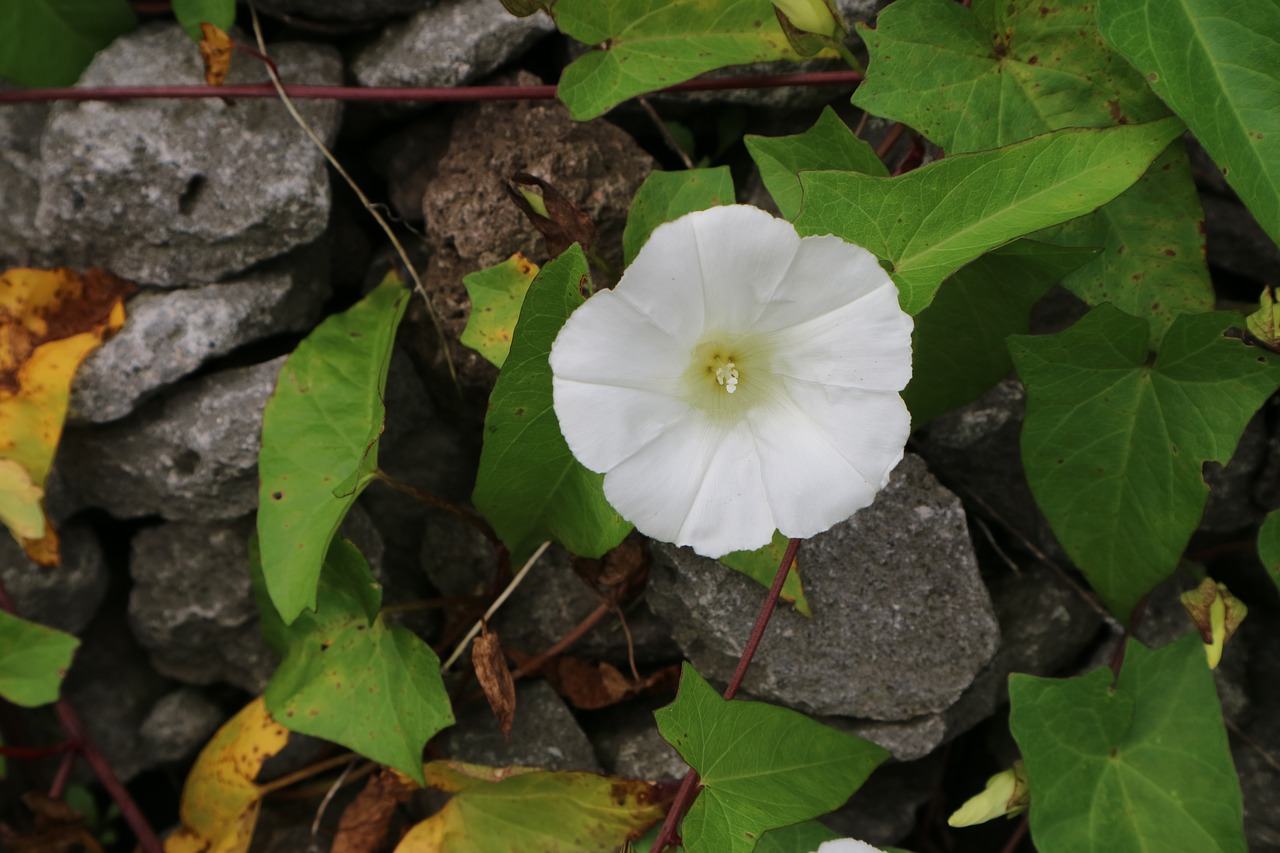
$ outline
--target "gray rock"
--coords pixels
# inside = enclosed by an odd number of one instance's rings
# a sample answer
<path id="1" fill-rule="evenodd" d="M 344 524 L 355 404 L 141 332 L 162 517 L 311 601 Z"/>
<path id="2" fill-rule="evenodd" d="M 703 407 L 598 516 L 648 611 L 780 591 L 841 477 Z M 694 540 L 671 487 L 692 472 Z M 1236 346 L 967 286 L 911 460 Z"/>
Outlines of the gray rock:
<path id="1" fill-rule="evenodd" d="M 164 763 L 179 761 L 195 754 L 208 740 L 225 719 L 223 711 L 196 689 L 187 687 L 176 690 L 161 698 L 151 709 L 142 723 L 139 732 L 141 749 L 146 753 L 149 762 Z"/>
<path id="2" fill-rule="evenodd" d="M 130 569 L 134 582 L 129 603 L 129 617 L 134 636 L 149 653 L 156 671 L 189 684 L 231 683 L 251 693 L 261 693 L 276 668 L 277 656 L 262 640 L 248 566 L 248 542 L 254 527 L 253 517 L 220 523 L 171 522 L 139 531 L 133 539 Z M 356 507 L 343 523 L 339 533 L 355 542 L 371 563 L 376 575 L 382 556 L 381 541 L 365 513 Z"/>
<path id="3" fill-rule="evenodd" d="M 605 772 L 617 776 L 655 781 L 683 779 L 689 767 L 672 746 L 663 739 L 657 728 L 652 711 L 641 705 L 628 703 L 607 709 L 589 735 Z"/>
<path id="4" fill-rule="evenodd" d="M 1259 412 L 1248 423 L 1230 460 L 1225 466 L 1214 462 L 1204 463 L 1202 476 L 1211 489 L 1199 527 L 1202 531 L 1229 532 L 1259 525 L 1265 514 L 1264 510 L 1254 502 L 1255 487 L 1268 454 L 1268 440 L 1263 412 Z"/>
<path id="5" fill-rule="evenodd" d="M 304 19 L 310 21 L 323 21 L 365 23 L 414 13 L 434 5 L 438 0 L 342 0 L 338 2 L 331 0 L 261 0 L 257 4 L 260 12 L 272 15 Z"/>
<path id="6" fill-rule="evenodd" d="M 775 613 L 743 686 L 753 695 L 810 713 L 899 721 L 941 712 L 953 704 L 997 651 L 999 630 L 989 597 L 980 579 L 959 500 L 935 481 L 918 457 L 907 455 L 873 505 L 804 544 L 799 557 L 806 593 L 815 616 L 810 620 L 785 607 Z M 699 671 L 711 680 L 727 681 L 740 656 L 764 594 L 759 585 L 689 551 L 655 543 L 655 564 L 648 591 L 649 606 L 673 626 L 676 639 Z"/>
<path id="7" fill-rule="evenodd" d="M 122 612 L 107 609 L 95 620 L 83 636 L 64 688 L 64 695 L 78 712 L 90 735 L 120 778 L 125 781 L 158 764 L 142 744 L 141 727 L 155 703 L 172 689 L 172 685 L 150 668 L 144 651 L 133 641 Z M 80 778 L 92 778 L 92 772 L 81 762 Z"/>
<path id="8" fill-rule="evenodd" d="M 1258 286 L 1274 280 L 1274 271 L 1280 264 L 1280 249 L 1261 227 L 1246 207 L 1237 200 L 1203 192 L 1201 198 L 1205 219 L 1207 260 L 1211 266 L 1256 281 Z M 1215 168 L 1211 169 L 1220 181 L 1221 173 Z"/>
<path id="9" fill-rule="evenodd" d="M 190 684 L 231 683 L 255 695 L 265 688 L 278 660 L 261 637 L 248 569 L 248 539 L 253 530 L 252 518 L 226 523 L 171 522 L 139 531 L 133 538 L 130 568 L 134 583 L 129 600 L 129 618 L 133 634 L 150 655 L 152 666 L 160 673 Z"/>
<path id="10" fill-rule="evenodd" d="M 180 385 L 174 394 L 148 404 L 131 417 L 103 427 L 66 430 L 58 456 L 65 478 L 86 505 L 101 507 L 118 517 L 157 515 L 173 520 L 220 520 L 242 516 L 256 508 L 258 491 L 257 466 L 263 409 L 285 358 L 281 357 L 255 366 L 222 371 Z"/>
<path id="11" fill-rule="evenodd" d="M 225 282 L 186 289 L 149 289 L 133 297 L 127 304 L 127 320 L 122 330 L 87 358 L 74 379 L 68 413 L 69 423 L 104 423 L 127 416 L 151 395 L 193 371 L 212 358 L 228 354 L 240 346 L 278 334 L 308 330 L 315 323 L 330 292 L 326 267 L 327 253 L 323 245 L 304 248 L 260 270 Z"/>
<path id="12" fill-rule="evenodd" d="M 74 522 L 59 529 L 62 564 L 56 568 L 44 568 L 29 561 L 18 544 L 9 535 L 0 535 L 0 580 L 13 598 L 22 618 L 77 635 L 87 627 L 100 608 L 108 586 L 109 578 L 101 548 L 93 531 L 86 525 Z"/>
<path id="13" fill-rule="evenodd" d="M 520 766 L 537 767 L 550 770 L 575 770 L 597 772 L 599 768 L 591 743 L 578 725 L 568 707 L 544 680 L 517 684 L 515 718 L 509 739 L 505 740 L 491 713 L 482 705 L 473 707 L 470 713 L 460 714 L 458 725 L 443 732 L 436 741 L 445 755 L 457 760 L 494 767 Z"/>
<path id="14" fill-rule="evenodd" d="M 820 819 L 832 830 L 874 845 L 887 847 L 902 842 L 916 825 L 916 811 L 933 796 L 946 768 L 946 761 L 941 755 L 935 755 L 920 760 L 904 763 L 888 763 L 876 769 L 868 780 L 843 807 Z"/>
<path id="15" fill-rule="evenodd" d="M 41 241 L 37 239 L 34 218 L 39 199 L 39 147 L 44 125 L 50 108 L 47 104 L 9 104 L 0 109 L 0 187 L 4 188 L 0 196 L 0 269 L 12 266 L 45 266 L 47 259 L 40 255 Z M 0 90 L 13 87 L 0 80 Z"/>
<path id="16" fill-rule="evenodd" d="M 556 30 L 554 24 L 543 13 L 519 19 L 507 13 L 498 0 L 444 0 L 439 4 L 423 10 L 407 21 L 389 26 L 380 37 L 357 52 L 351 64 L 352 71 L 360 85 L 368 87 L 397 86 L 448 87 L 471 83 L 522 55 L 535 41 Z"/>
<path id="17" fill-rule="evenodd" d="M 229 103 L 219 98 L 63 103 L 53 107 L 42 141 L 42 162 L 37 227 L 65 264 L 102 266 L 137 282 L 171 287 L 207 283 L 318 239 L 325 229 L 331 201 L 324 157 L 275 99 L 244 99 Z M 81 78 L 80 85 L 202 84 L 203 74 L 199 53 L 177 24 L 145 26 L 120 38 L 98 54 Z M 339 84 L 342 78 L 341 61 L 333 48 L 298 43 L 270 47 L 284 79 L 317 84 Z M 297 108 L 323 139 L 335 135 L 340 111 L 337 101 L 300 101 Z M 229 83 L 266 81 L 262 63 L 237 55 Z"/>

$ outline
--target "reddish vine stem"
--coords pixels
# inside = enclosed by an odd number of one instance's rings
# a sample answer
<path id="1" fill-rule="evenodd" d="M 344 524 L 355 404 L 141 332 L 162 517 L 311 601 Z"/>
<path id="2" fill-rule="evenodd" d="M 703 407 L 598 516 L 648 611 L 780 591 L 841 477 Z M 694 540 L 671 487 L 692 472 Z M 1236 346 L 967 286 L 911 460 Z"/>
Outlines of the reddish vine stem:
<path id="1" fill-rule="evenodd" d="M 535 672 L 549 660 L 569 648 L 593 628 L 609 613 L 613 610 L 613 605 L 607 602 L 603 602 L 586 617 L 573 629 L 553 645 L 535 657 L 527 661 L 512 672 L 512 679 L 518 679 Z"/>
<path id="2" fill-rule="evenodd" d="M 1002 853 L 1014 853 L 1018 848 L 1029 829 L 1029 819 L 1025 814 L 1020 820 L 1014 831 L 1002 849 Z"/>
<path id="3" fill-rule="evenodd" d="M 0 745 L 0 757 L 21 760 L 34 760 L 76 751 L 77 745 L 69 740 L 46 747 L 23 747 Z"/>
<path id="4" fill-rule="evenodd" d="M 801 539 L 790 539 L 772 585 L 761 608 L 736 669 L 723 695 L 727 701 L 735 697 L 761 641 L 781 593 L 785 581 L 796 556 Z M 697 796 L 698 773 L 690 769 L 683 781 L 649 853 L 660 853 L 668 847 L 675 847 L 679 842 L 678 825 L 684 813 Z"/>
<path id="5" fill-rule="evenodd" d="M 420 102 L 470 102 L 496 100 L 549 100 L 555 97 L 556 85 L 515 86 L 421 87 L 370 87 L 291 84 L 283 86 L 287 96 L 296 99 L 320 99 L 369 102 L 401 101 Z M 0 92 L 0 104 L 70 100 L 75 101 L 103 101 L 176 98 L 275 98 L 279 95 L 270 83 L 211 86 L 204 85 L 168 85 L 40 88 Z M 791 86 L 843 85 L 862 82 L 864 75 L 853 70 L 769 75 L 759 75 L 691 80 L 659 91 L 665 93 L 733 89 L 773 88 Z"/>
<path id="6" fill-rule="evenodd" d="M 48 796 L 52 799 L 61 800 L 70 779 L 77 752 L 71 751 L 64 754 L 54 778 L 50 786 Z"/>
<path id="7" fill-rule="evenodd" d="M 65 698 L 60 698 L 54 705 L 55 712 L 67 736 L 72 750 L 67 754 L 72 757 L 77 753 L 84 757 L 120 810 L 122 816 L 133 831 L 144 853 L 163 853 L 162 847 L 154 831 L 104 756 L 90 737 L 75 710 Z M 4 584 L 0 581 L 0 607 L 15 616 L 19 615 L 14 601 Z M 60 769 L 57 777 L 62 778 L 64 772 Z"/>

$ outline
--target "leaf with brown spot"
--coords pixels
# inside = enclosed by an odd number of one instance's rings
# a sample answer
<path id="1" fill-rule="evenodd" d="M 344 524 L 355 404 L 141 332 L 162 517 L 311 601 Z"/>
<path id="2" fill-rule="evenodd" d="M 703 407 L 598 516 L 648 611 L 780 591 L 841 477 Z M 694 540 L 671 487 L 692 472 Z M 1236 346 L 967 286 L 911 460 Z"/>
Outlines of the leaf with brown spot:
<path id="1" fill-rule="evenodd" d="M 516 707 L 514 682 L 497 634 L 486 629 L 474 639 L 472 650 L 472 660 L 476 675 L 505 738 L 509 737 L 509 733 L 513 725 Z"/>
<path id="2" fill-rule="evenodd" d="M 267 713 L 263 699 L 259 696 L 221 727 L 202 751 L 185 782 L 180 808 L 182 826 L 165 840 L 165 853 L 245 853 L 251 842 L 264 790 L 254 781 L 265 761 L 279 752 L 287 742 L 289 732 Z"/>
<path id="3" fill-rule="evenodd" d="M 423 766 L 428 786 L 455 794 L 439 812 L 414 827 L 396 848 L 396 853 L 491 853 L 498 850 L 525 853 L 614 853 L 627 841 L 636 839 L 663 817 L 674 792 L 666 786 L 587 773 L 542 771 L 530 768 L 492 768 L 438 760 Z"/>
<path id="4" fill-rule="evenodd" d="M 202 37 L 198 45 L 204 66 L 206 84 L 212 87 L 221 86 L 225 81 L 229 72 L 232 50 L 232 42 L 228 34 L 221 28 L 211 23 L 201 21 L 200 26 Z"/>
<path id="5" fill-rule="evenodd" d="M 0 516 L 33 560 L 43 565 L 58 565 L 58 539 L 43 510 L 43 489 L 63 429 L 73 376 L 84 358 L 125 323 L 123 299 L 134 290 L 133 285 L 107 272 L 91 269 L 82 276 L 67 268 L 44 270 L 13 268 L 0 275 L 0 464 L 0 486 L 4 487 L 4 498 L 0 500 Z"/>
<path id="6" fill-rule="evenodd" d="M 408 800 L 417 786 L 393 771 L 385 768 L 370 778 L 358 797 L 343 811 L 330 853 L 373 853 L 383 847 L 395 810 L 399 804 Z"/>
<path id="7" fill-rule="evenodd" d="M 514 203 L 544 237 L 548 254 L 555 258 L 576 242 L 588 251 L 595 237 L 595 227 L 591 219 L 565 196 L 541 178 L 522 172 L 516 174 L 504 184 L 507 191 Z"/>

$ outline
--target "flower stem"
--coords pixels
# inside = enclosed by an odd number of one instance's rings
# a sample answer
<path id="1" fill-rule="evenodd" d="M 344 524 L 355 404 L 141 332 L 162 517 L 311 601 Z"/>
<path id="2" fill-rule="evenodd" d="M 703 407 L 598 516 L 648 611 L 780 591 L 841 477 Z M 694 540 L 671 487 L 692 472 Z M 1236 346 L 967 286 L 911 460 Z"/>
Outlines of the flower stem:
<path id="1" fill-rule="evenodd" d="M 727 701 L 735 697 L 761 641 L 781 593 L 783 586 L 796 557 L 801 539 L 790 539 L 772 585 L 761 608 L 737 667 L 723 695 Z M 669 810 L 663 825 L 649 853 L 658 853 L 678 843 L 677 825 L 697 795 L 698 773 L 690 768 Z"/>

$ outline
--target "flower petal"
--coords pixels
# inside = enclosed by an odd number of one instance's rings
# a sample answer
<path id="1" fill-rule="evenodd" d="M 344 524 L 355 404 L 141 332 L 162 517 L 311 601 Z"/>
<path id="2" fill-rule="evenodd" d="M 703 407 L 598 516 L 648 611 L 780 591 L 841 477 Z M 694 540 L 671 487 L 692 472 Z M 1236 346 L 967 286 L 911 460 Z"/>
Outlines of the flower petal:
<path id="1" fill-rule="evenodd" d="M 913 322 L 899 307 L 896 288 L 889 286 L 876 288 L 854 301 L 813 318 L 763 336 L 763 340 L 773 355 L 772 370 L 779 375 L 841 387 L 900 392 L 911 379 L 911 337 Z"/>
<path id="2" fill-rule="evenodd" d="M 688 366 L 690 347 L 681 346 L 626 300 L 613 291 L 600 291 L 572 313 L 557 336 L 550 353 L 550 366 L 555 377 L 603 385 L 638 388 L 656 393 L 672 393 L 676 383 Z"/>
<path id="3" fill-rule="evenodd" d="M 753 409 L 748 416 L 760 453 L 763 479 L 778 530 L 790 538 L 805 538 L 827 529 L 872 503 L 877 491 L 887 483 L 889 473 L 901 459 L 910 428 L 910 416 L 899 394 L 829 386 L 806 382 L 789 381 L 784 394 L 769 405 Z"/>
<path id="4" fill-rule="evenodd" d="M 660 225 L 655 229 L 612 291 L 633 306 L 652 323 L 675 339 L 693 347 L 704 329 L 704 300 L 697 261 L 698 249 L 694 227 L 688 220 L 691 215 Z"/>
<path id="5" fill-rule="evenodd" d="M 785 275 L 761 309 L 751 328 L 756 332 L 767 332 L 785 328 L 826 314 L 886 286 L 897 293 L 896 286 L 870 251 L 831 235 L 803 238 Z"/>
<path id="6" fill-rule="evenodd" d="M 571 452 L 585 467 L 596 472 L 606 472 L 638 452 L 674 423 L 689 414 L 689 405 L 670 394 L 572 381 L 555 376 L 553 380 L 554 409 Z"/>
<path id="7" fill-rule="evenodd" d="M 783 285 L 785 275 L 800 246 L 800 239 L 791 224 L 754 207 L 742 205 L 732 205 L 712 208 L 683 218 L 677 222 L 688 220 L 695 230 L 705 307 L 705 330 L 749 331 L 760 312 L 760 306 L 770 301 L 777 289 Z"/>
<path id="8" fill-rule="evenodd" d="M 770 542 L 775 527 L 761 478 L 760 460 L 752 434 L 744 422 L 725 428 L 716 426 L 703 413 L 692 409 L 686 417 L 672 424 L 644 448 L 605 474 L 604 493 L 611 504 L 641 532 L 660 540 L 689 546 L 702 555 L 716 558 L 732 551 L 758 548 Z"/>

